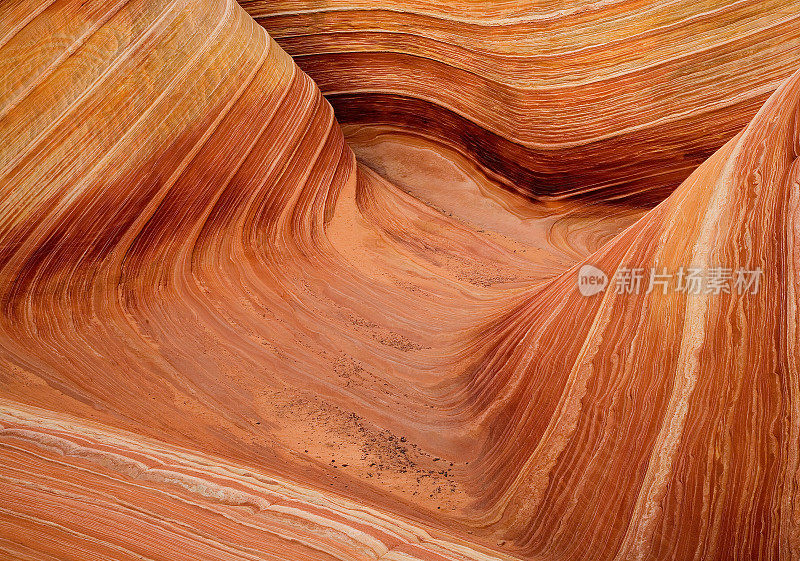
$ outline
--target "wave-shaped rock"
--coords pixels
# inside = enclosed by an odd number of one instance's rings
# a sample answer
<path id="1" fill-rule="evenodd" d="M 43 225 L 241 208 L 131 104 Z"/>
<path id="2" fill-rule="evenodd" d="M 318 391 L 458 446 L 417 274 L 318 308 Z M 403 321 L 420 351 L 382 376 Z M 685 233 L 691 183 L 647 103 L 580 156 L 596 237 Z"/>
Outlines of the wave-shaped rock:
<path id="1" fill-rule="evenodd" d="M 410 559 L 796 559 L 798 555 L 798 391 L 795 239 L 800 73 L 784 83 L 742 132 L 707 160 L 667 199 L 614 237 L 610 233 L 642 214 L 611 209 L 614 226 L 580 205 L 566 218 L 539 221 L 544 242 L 515 237 L 510 217 L 491 221 L 468 208 L 477 198 L 444 197 L 457 218 L 421 202 L 422 192 L 398 187 L 356 161 L 329 106 L 314 83 L 236 2 L 221 0 L 90 2 L 60 0 L 47 4 L 17 2 L 0 5 L 0 64 L 5 70 L 0 90 L 0 551 L 15 558 L 125 558 Z M 585 298 L 576 288 L 576 272 L 589 263 L 611 275 L 625 268 L 759 268 L 763 273 L 759 292 L 604 292 Z M 496 193 L 490 196 L 492 214 L 524 203 Z M 458 184 L 479 194 L 492 191 L 467 171 Z"/>
<path id="2" fill-rule="evenodd" d="M 455 147 L 476 161 L 491 176 L 513 190 L 543 200 L 580 197 L 595 200 L 621 198 L 646 206 L 660 201 L 698 165 L 746 125 L 771 92 L 796 69 L 800 37 L 800 6 L 781 0 L 762 1 L 596 2 L 479 2 L 392 0 L 310 2 L 245 0 L 241 4 L 286 49 L 323 90 L 341 122 L 393 127 Z"/>
<path id="3" fill-rule="evenodd" d="M 610 274 L 638 269 L 674 275 L 653 290 L 611 290 L 586 298 L 576 297 L 575 269 L 531 292 L 488 325 L 484 345 L 467 350 L 476 367 L 448 395 L 458 396 L 452 406 L 466 418 L 483 418 L 490 435 L 475 468 L 486 496 L 484 521 L 501 526 L 537 558 L 572 559 L 794 559 L 800 551 L 797 529 L 798 482 L 797 353 L 796 265 L 800 90 L 799 71 L 772 96 L 751 123 L 700 167 L 670 197 L 585 262 Z M 707 277 L 701 289 L 678 290 L 678 271 L 701 270 Z M 735 271 L 754 275 L 760 282 L 736 286 Z M 727 271 L 728 282 L 714 289 L 710 271 Z"/>
<path id="4" fill-rule="evenodd" d="M 318 492 L 244 467 L 165 444 L 0 400 L 0 456 L 3 460 L 0 470 L 4 501 L 14 512 L 0 511 L 7 523 L 0 528 L 0 552 L 15 559 L 85 559 L 100 556 L 107 559 L 265 559 L 274 560 L 363 559 L 456 561 L 504 559 L 461 543 L 446 542 L 413 525 L 343 499 Z"/>

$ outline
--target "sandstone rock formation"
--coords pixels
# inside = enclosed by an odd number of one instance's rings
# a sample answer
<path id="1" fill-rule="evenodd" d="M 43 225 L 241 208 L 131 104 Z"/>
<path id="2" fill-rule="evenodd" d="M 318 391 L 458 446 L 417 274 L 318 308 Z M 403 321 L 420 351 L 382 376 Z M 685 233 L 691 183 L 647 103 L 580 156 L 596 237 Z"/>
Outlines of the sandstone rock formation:
<path id="1" fill-rule="evenodd" d="M 380 0 L 308 2 L 293 0 L 242 0 L 242 6 L 259 21 L 315 81 L 335 107 L 340 122 L 383 129 L 401 127 L 411 143 L 420 135 L 458 149 L 511 189 L 545 200 L 576 198 L 608 201 L 610 196 L 642 204 L 657 203 L 703 161 L 747 124 L 772 91 L 796 69 L 800 37 L 800 4 L 783 0 L 758 1 L 692 0 L 642 2 L 557 0 L 474 1 Z"/>
<path id="2" fill-rule="evenodd" d="M 693 143 L 720 148 L 657 206 L 647 211 L 615 200 L 638 190 L 631 181 L 602 186 L 584 178 L 601 205 L 574 199 L 553 207 L 521 198 L 464 153 L 422 138 L 409 145 L 358 127 L 347 130 L 375 155 L 398 150 L 440 184 L 398 186 L 357 160 L 319 88 L 241 7 L 231 0 L 19 1 L 0 3 L 0 442 L 0 556 L 13 559 L 84 559 L 463 560 L 797 559 L 800 554 L 800 385 L 797 329 L 800 72 L 786 80 L 734 138 L 720 142 L 786 70 L 790 54 L 768 57 L 774 66 L 731 75 L 742 95 L 718 98 L 723 109 L 707 135 L 694 130 L 700 114 L 688 111 Z M 587 263 L 609 273 L 635 267 L 761 269 L 759 291 L 602 293 L 584 298 L 576 287 L 576 274 Z M 636 161 L 635 136 L 627 149 L 599 150 L 598 158 Z M 780 8 L 737 2 L 758 21 L 775 17 Z M 664 129 L 676 150 L 662 156 L 678 170 L 685 139 Z M 689 102 L 681 92 L 663 92 L 673 108 Z M 792 41 L 799 29 L 785 13 L 784 35 Z M 706 100 L 720 92 L 698 81 Z"/>

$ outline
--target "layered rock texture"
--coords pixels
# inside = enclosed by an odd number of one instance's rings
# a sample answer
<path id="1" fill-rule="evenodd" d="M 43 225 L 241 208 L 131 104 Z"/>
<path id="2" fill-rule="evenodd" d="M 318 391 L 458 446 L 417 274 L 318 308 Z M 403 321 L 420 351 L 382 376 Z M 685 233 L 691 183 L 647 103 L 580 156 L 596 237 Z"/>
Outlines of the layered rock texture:
<path id="1" fill-rule="evenodd" d="M 482 1 L 377 0 L 312 2 L 292 0 L 242 0 L 243 7 L 264 26 L 314 80 L 334 106 L 341 123 L 402 130 L 458 149 L 508 188 L 542 200 L 573 198 L 607 201 L 611 197 L 639 204 L 658 202 L 746 124 L 776 87 L 796 69 L 800 37 L 800 5 L 782 0 L 575 1 L 551 0 Z"/>
<path id="2" fill-rule="evenodd" d="M 419 4 L 366 9 L 281 2 L 244 5 L 225 0 L 13 1 L 0 3 L 0 511 L 0 557 L 10 559 L 535 560 L 793 560 L 800 557 L 800 383 L 797 304 L 800 185 L 800 86 L 797 9 L 780 3 L 601 3 L 579 7 L 518 3 Z M 587 263 L 609 273 L 635 267 L 761 269 L 759 291 L 606 291 L 584 298 L 575 275 Z M 330 96 L 363 160 L 358 161 L 320 88 L 258 24 L 270 26 Z M 689 167 L 713 151 L 673 192 Z"/>

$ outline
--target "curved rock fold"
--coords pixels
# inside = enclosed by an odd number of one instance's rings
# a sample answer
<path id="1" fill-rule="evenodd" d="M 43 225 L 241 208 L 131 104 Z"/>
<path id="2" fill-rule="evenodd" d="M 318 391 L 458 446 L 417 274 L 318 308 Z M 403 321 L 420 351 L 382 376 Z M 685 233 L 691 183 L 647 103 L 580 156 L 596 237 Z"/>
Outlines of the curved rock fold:
<path id="1" fill-rule="evenodd" d="M 779 3 L 677 3 L 673 12 L 655 2 L 647 19 L 626 2 L 531 10 L 524 2 L 483 9 L 466 3 L 460 19 L 421 3 L 349 10 L 339 5 L 306 11 L 298 2 L 259 3 L 224 0 L 131 0 L 114 3 L 59 0 L 42 4 L 14 0 L 0 10 L 0 263 L 0 556 L 23 559 L 325 559 L 468 560 L 797 559 L 800 554 L 800 380 L 797 327 L 800 73 L 789 75 L 799 31 L 794 10 Z M 593 265 L 613 280 L 630 269 L 760 270 L 759 290 L 683 290 L 618 292 L 613 283 L 594 296 L 582 296 L 575 281 L 583 265 Z M 647 107 L 641 87 L 652 71 L 663 77 L 707 56 Z M 610 82 L 626 89 L 626 102 L 603 113 L 591 108 Z M 707 85 L 739 63 L 738 49 L 754 64 L 714 89 Z M 426 60 L 416 71 L 431 83 L 408 82 L 402 64 L 414 57 Z M 314 78 L 304 73 L 259 23 L 282 30 L 276 36 Z M 672 50 L 663 62 L 642 47 L 660 40 Z M 550 50 L 543 50 L 538 28 L 560 37 Z M 512 53 L 497 27 L 512 31 L 521 49 Z M 571 117 L 553 130 L 540 124 L 563 114 Z M 575 68 L 569 83 L 559 83 L 563 64 Z M 610 22 L 622 20 L 631 28 L 627 39 Z M 398 33 L 414 35 L 402 55 Z M 486 82 L 462 83 L 461 72 Z M 528 70 L 541 72 L 530 88 Z"/>

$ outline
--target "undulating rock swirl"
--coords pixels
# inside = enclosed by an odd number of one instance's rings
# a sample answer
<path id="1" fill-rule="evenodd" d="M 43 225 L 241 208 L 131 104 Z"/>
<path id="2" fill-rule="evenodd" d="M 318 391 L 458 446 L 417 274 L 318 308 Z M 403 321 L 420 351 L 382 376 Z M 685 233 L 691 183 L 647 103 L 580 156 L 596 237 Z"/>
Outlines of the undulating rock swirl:
<path id="1" fill-rule="evenodd" d="M 777 86 L 797 69 L 797 52 L 800 48 L 800 3 L 786 0 L 437 0 L 328 0 L 322 3 L 299 0 L 242 0 L 241 4 L 311 76 L 332 103 L 357 152 L 383 168 L 394 169 L 397 157 L 375 149 L 375 138 L 389 133 L 392 143 L 415 144 L 421 138 L 446 144 L 464 153 L 506 187 L 541 200 L 585 199 L 605 201 L 619 198 L 638 205 L 659 202 L 711 154 L 742 129 Z"/>
<path id="2" fill-rule="evenodd" d="M 407 560 L 795 560 L 800 558 L 800 384 L 797 292 L 800 270 L 800 103 L 799 10 L 785 2 L 599 2 L 591 5 L 463 2 L 446 9 L 424 2 L 354 12 L 335 3 L 243 3 L 266 26 L 285 26 L 284 41 L 299 51 L 348 46 L 345 55 L 311 54 L 300 58 L 345 115 L 349 139 L 410 183 L 399 186 L 355 158 L 329 104 L 313 81 L 244 9 L 231 0 L 6 1 L 0 9 L 0 558 L 36 560 L 138 559 Z M 608 273 L 634 267 L 761 269 L 759 291 L 600 293 L 586 298 L 577 290 L 576 272 L 588 263 Z M 528 65 L 539 65 L 543 87 L 525 88 Z M 419 62 L 412 85 L 398 44 Z M 714 153 L 671 193 L 670 189 L 706 151 Z M 491 18 L 514 32 L 511 38 L 473 20 Z M 552 35 L 550 52 L 540 34 L 526 35 L 539 25 Z M 397 67 L 397 91 L 381 91 Z M 379 41 L 388 41 L 386 57 L 374 55 Z M 560 83 L 565 65 L 574 69 L 570 83 Z"/>

